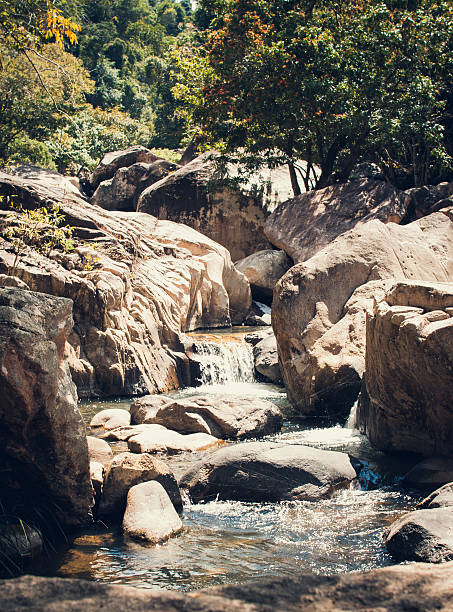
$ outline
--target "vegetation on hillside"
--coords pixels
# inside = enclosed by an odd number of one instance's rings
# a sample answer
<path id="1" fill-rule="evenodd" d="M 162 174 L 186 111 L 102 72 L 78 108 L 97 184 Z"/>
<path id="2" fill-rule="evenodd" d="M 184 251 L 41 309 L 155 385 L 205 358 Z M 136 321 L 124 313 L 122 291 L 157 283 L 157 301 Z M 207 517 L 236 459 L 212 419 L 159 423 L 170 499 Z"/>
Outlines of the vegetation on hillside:
<path id="1" fill-rule="evenodd" d="M 192 137 L 200 150 L 215 147 L 234 159 L 241 157 L 251 169 L 263 164 L 289 166 L 294 191 L 304 188 L 319 188 L 347 178 L 359 161 L 377 163 L 387 179 L 402 187 L 437 182 L 452 177 L 453 131 L 453 6 L 449 0 L 202 0 L 193 14 L 188 0 L 44 0 L 0 0 L 0 160 L 5 161 L 28 161 L 65 171 L 75 171 L 82 165 L 93 166 L 104 152 L 133 144 L 174 149 L 185 145 Z"/>

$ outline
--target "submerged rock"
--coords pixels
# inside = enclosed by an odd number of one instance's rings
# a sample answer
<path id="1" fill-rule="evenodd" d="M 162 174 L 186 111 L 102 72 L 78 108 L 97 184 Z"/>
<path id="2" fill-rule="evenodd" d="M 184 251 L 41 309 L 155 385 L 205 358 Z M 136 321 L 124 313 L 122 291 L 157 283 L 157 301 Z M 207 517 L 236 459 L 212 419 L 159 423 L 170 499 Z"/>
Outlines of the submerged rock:
<path id="1" fill-rule="evenodd" d="M 306 500 L 313 501 L 330 497 L 336 489 L 347 486 L 357 475 L 348 456 L 343 453 L 296 445 L 285 445 L 273 443 L 254 442 L 236 445 L 217 450 L 188 470 L 180 480 L 181 488 L 187 489 L 194 502 L 204 501 L 216 498 L 256 502 L 290 500 Z"/>
<path id="2" fill-rule="evenodd" d="M 441 563 L 453 560 L 453 508 L 449 507 L 430 509 L 418 510 L 404 515 L 392 524 L 386 536 L 386 547 L 390 554 L 398 561 L 417 561 L 433 563 Z"/>
<path id="3" fill-rule="evenodd" d="M 160 483 L 155 481 L 141 483 L 132 487 L 129 491 L 127 497 L 127 503 L 122 525 L 124 534 L 136 540 L 151 544 L 157 544 L 168 539 L 182 530 L 182 523 L 167 493 Z"/>
<path id="4" fill-rule="evenodd" d="M 104 488 L 99 507 L 99 516 L 121 515 L 126 505 L 127 493 L 131 487 L 140 483 L 155 480 L 161 484 L 167 492 L 173 504 L 179 512 L 182 508 L 182 501 L 178 485 L 172 471 L 164 462 L 148 454 L 121 453 L 115 456 L 106 474 L 104 481 Z"/>
<path id="5" fill-rule="evenodd" d="M 201 432 L 220 438 L 239 439 L 269 435 L 280 430 L 283 422 L 283 417 L 279 408 L 271 402 L 259 399 L 251 399 L 224 395 L 220 397 L 206 396 L 198 396 L 185 399 L 170 400 L 158 409 L 154 417 L 149 417 L 147 421 L 159 424 L 184 434 Z"/>

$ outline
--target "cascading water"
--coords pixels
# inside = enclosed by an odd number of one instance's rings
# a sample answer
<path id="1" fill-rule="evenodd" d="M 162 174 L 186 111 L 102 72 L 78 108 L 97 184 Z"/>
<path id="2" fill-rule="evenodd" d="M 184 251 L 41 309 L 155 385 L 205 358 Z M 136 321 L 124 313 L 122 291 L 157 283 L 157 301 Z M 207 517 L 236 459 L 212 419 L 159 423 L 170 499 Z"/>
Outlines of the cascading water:
<path id="1" fill-rule="evenodd" d="M 253 350 L 250 344 L 246 343 L 243 339 L 231 338 L 227 336 L 210 336 L 209 339 L 203 340 L 196 339 L 193 343 L 191 354 L 191 360 L 199 364 L 199 374 L 196 381 L 200 385 L 225 385 L 231 383 L 250 383 L 255 381 Z"/>

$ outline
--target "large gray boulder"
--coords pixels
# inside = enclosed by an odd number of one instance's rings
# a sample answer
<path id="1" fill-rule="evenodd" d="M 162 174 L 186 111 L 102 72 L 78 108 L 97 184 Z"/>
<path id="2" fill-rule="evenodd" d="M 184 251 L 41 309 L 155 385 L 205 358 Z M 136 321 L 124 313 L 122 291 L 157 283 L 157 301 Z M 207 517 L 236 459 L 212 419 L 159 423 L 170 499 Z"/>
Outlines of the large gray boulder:
<path id="1" fill-rule="evenodd" d="M 148 149 L 140 145 L 136 145 L 124 150 L 110 152 L 106 153 L 93 172 L 90 180 L 92 189 L 95 191 L 101 182 L 113 178 L 118 169 L 129 167 L 140 162 L 150 164 L 155 162 L 161 159 Z"/>
<path id="2" fill-rule="evenodd" d="M 219 397 L 207 396 L 198 396 L 196 397 L 172 400 L 158 408 L 153 418 L 146 414 L 143 422 L 159 424 L 184 434 L 201 432 L 220 438 L 242 439 L 267 435 L 280 431 L 283 421 L 283 417 L 279 408 L 271 402 L 265 400 L 223 396 Z"/>
<path id="3" fill-rule="evenodd" d="M 357 424 L 374 445 L 383 450 L 411 451 L 428 455 L 453 455 L 453 407 L 451 399 L 453 394 L 453 319 L 445 310 L 453 305 L 453 283 L 438 284 L 415 281 L 403 281 L 395 284 L 375 307 L 367 322 L 366 373 L 357 416 Z M 427 481 L 424 485 L 438 486 L 452 480 L 452 465 L 448 475 L 443 474 L 444 480 Z"/>
<path id="4" fill-rule="evenodd" d="M 392 524 L 386 536 L 385 542 L 388 552 L 398 561 L 417 561 L 433 563 L 441 563 L 453 560 L 453 507 L 448 507 L 419 510 L 403 515 Z"/>
<path id="5" fill-rule="evenodd" d="M 94 415 L 90 422 L 90 427 L 97 428 L 102 427 L 106 430 L 110 430 L 130 425 L 131 417 L 129 411 L 122 409 L 117 409 L 114 408 L 110 409 L 104 409 Z"/>
<path id="6" fill-rule="evenodd" d="M 271 302 L 274 288 L 277 282 L 287 271 L 291 267 L 293 263 L 284 251 L 267 249 L 252 254 L 247 257 L 235 262 L 236 268 L 246 276 L 250 283 L 253 299 L 260 301 Z"/>
<path id="7" fill-rule="evenodd" d="M 305 574 L 282 578 L 262 579 L 254 583 L 221 586 L 194 593 L 185 593 L 174 590 L 165 591 L 135 588 L 125 585 L 115 585 L 83 580 L 26 576 L 20 578 L 0 581 L 0 606 L 3 612 L 47 612 L 51 610 L 78 612 L 96 612 L 101 608 L 118 612 L 144 612 L 149 609 L 158 612 L 271 612 L 299 612 L 303 610 L 309 612 L 363 612 L 372 610 L 386 612 L 424 612 L 431 610 L 450 612 L 453 606 L 453 562 L 438 565 L 420 564 L 399 565 L 366 572 L 358 572 L 328 576 Z"/>
<path id="8" fill-rule="evenodd" d="M 71 374 L 81 396 L 122 396 L 164 392 L 187 383 L 187 361 L 182 340 L 182 332 L 205 327 L 221 327 L 242 321 L 249 309 L 251 301 L 250 287 L 246 278 L 234 268 L 227 250 L 189 227 L 155 219 L 149 215 L 105 210 L 89 204 L 76 192 L 66 191 L 66 180 L 58 174 L 36 169 L 25 176 L 12 176 L 0 172 L 0 194 L 15 194 L 17 204 L 30 208 L 58 205 L 66 223 L 73 227 L 74 250 L 68 253 L 58 248 L 44 254 L 26 247 L 18 260 L 16 273 L 31 289 L 73 299 L 74 325 L 67 348 Z M 15 261 L 14 246 L 3 231 L 0 235 L 0 273 L 8 274 Z M 0 225 L 4 228 L 16 222 L 20 215 L 8 210 L 0 210 Z"/>
<path id="9" fill-rule="evenodd" d="M 178 485 L 172 471 L 164 462 L 147 454 L 122 453 L 116 455 L 108 469 L 104 481 L 104 486 L 99 508 L 99 516 L 117 516 L 122 514 L 126 506 L 127 494 L 131 487 L 140 483 L 155 480 L 161 484 L 168 494 L 173 504 L 179 512 L 182 508 L 182 501 Z"/>
<path id="10" fill-rule="evenodd" d="M 278 357 L 277 341 L 273 333 L 263 339 L 254 346 L 253 351 L 255 363 L 255 368 L 258 373 L 266 379 L 271 382 L 278 384 L 282 382 L 282 377 Z"/>
<path id="11" fill-rule="evenodd" d="M 145 396 L 135 399 L 130 408 L 131 421 L 132 425 L 152 423 L 155 416 L 160 407 L 172 401 L 170 397 L 163 395 L 145 395 Z"/>
<path id="12" fill-rule="evenodd" d="M 266 221 L 265 233 L 271 243 L 284 251 L 297 263 L 307 260 L 339 236 L 374 219 L 387 223 L 392 222 L 399 223 L 405 214 L 411 198 L 385 181 L 364 178 L 343 183 L 302 194 L 279 205 Z"/>
<path id="13" fill-rule="evenodd" d="M 357 476 L 347 454 L 296 445 L 285 445 L 267 442 L 251 442 L 227 447 L 216 451 L 188 470 L 180 479 L 180 487 L 187 490 L 194 502 L 204 501 L 216 498 L 256 502 L 290 500 L 306 500 L 313 501 L 330 497 L 338 488 L 345 487 Z"/>
<path id="14" fill-rule="evenodd" d="M 91 203 L 107 210 L 118 210 L 130 212 L 135 212 L 139 196 L 146 188 L 179 168 L 175 163 L 162 159 L 149 163 L 138 162 L 128 167 L 121 167 L 117 170 L 112 178 L 101 182 L 98 186 L 91 199 Z"/>
<path id="15" fill-rule="evenodd" d="M 34 508 L 49 512 L 64 526 L 77 526 L 90 522 L 92 501 L 88 452 L 85 425 L 77 407 L 77 395 L 65 356 L 65 348 L 72 326 L 72 304 L 70 300 L 13 288 L 0 289 L 0 430 L 0 485 L 4 504 L 16 502 L 19 508 L 23 505 L 25 513 Z M 4 506 L 4 512 L 8 515 L 8 508 Z"/>
<path id="16" fill-rule="evenodd" d="M 167 493 L 160 483 L 155 480 L 138 484 L 130 488 L 127 497 L 127 503 L 122 525 L 124 534 L 135 540 L 150 544 L 157 544 L 165 541 L 182 530 L 182 523 Z"/>
<path id="17" fill-rule="evenodd" d="M 390 286 L 397 280 L 419 279 L 424 281 L 443 282 L 453 281 L 453 208 L 440 211 L 404 226 L 373 220 L 359 226 L 339 237 L 308 260 L 291 268 L 277 284 L 274 294 L 272 322 L 277 341 L 281 370 L 290 400 L 299 411 L 305 414 L 337 414 L 346 416 L 358 395 L 365 366 L 365 341 L 366 311 L 372 309 L 374 301 L 382 300 Z"/>
<path id="18" fill-rule="evenodd" d="M 228 249 L 233 260 L 238 260 L 260 250 L 270 248 L 270 244 L 264 235 L 263 228 L 267 214 L 259 199 L 250 194 L 224 186 L 220 187 L 215 184 L 215 170 L 214 163 L 208 154 L 195 159 L 175 172 L 155 183 L 143 191 L 138 201 L 137 211 L 148 213 L 160 219 L 166 219 L 186 224 L 209 237 Z"/>

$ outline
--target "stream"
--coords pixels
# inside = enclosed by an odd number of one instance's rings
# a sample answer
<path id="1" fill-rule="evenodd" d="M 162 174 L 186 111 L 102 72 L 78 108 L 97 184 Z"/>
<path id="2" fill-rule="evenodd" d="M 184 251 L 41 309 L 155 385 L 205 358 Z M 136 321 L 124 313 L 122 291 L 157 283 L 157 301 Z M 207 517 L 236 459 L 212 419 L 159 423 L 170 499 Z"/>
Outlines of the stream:
<path id="1" fill-rule="evenodd" d="M 296 572 L 328 574 L 367 570 L 392 564 L 382 540 L 382 532 L 398 516 L 414 507 L 418 499 L 398 486 L 399 480 L 415 461 L 405 456 L 392 457 L 376 451 L 353 427 L 353 415 L 347 426 L 322 427 L 309 421 L 294 418 L 284 388 L 255 381 L 252 347 L 244 342 L 244 327 L 231 330 L 188 334 L 199 346 L 198 352 L 203 363 L 201 386 L 183 389 L 165 395 L 184 396 L 226 394 L 267 399 L 278 404 L 286 415 L 283 431 L 263 439 L 347 452 L 364 463 L 360 477 L 351 487 L 336 494 L 332 499 L 314 502 L 250 503 L 222 501 L 193 504 L 186 498 L 182 517 L 184 529 L 180 535 L 157 547 L 147 547 L 123 538 L 120 529 L 113 530 L 102 524 L 75 539 L 55 561 L 51 575 L 150 588 L 193 590 L 224 583 L 246 582 L 276 576 L 292 575 Z M 128 409 L 132 400 L 81 403 L 80 408 L 87 424 L 96 412 L 111 407 Z M 163 457 L 178 477 L 204 453 L 182 453 Z M 111 445 L 115 453 L 127 450 L 125 443 Z"/>

